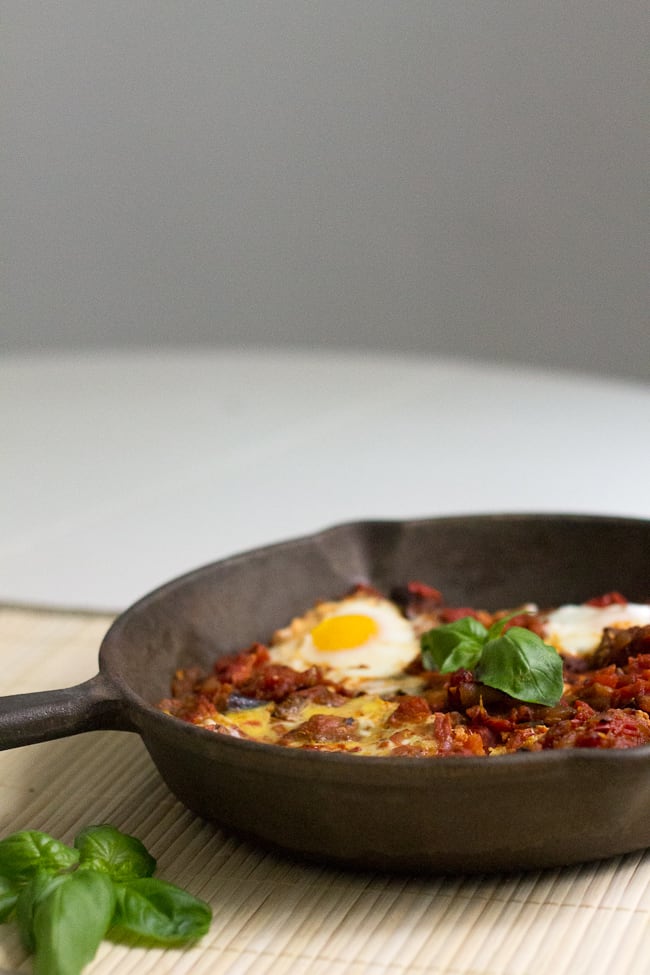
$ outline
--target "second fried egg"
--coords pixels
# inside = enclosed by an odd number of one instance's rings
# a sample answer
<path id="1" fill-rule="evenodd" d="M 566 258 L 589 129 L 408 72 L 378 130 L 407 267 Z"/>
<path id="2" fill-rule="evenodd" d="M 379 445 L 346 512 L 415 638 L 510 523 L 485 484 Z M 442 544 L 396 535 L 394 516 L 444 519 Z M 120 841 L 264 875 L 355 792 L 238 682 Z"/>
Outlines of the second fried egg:
<path id="1" fill-rule="evenodd" d="M 546 640 L 555 646 L 559 651 L 576 655 L 587 655 L 593 652 L 599 644 L 605 628 L 615 628 L 624 629 L 629 627 L 650 625 L 650 604 L 616 603 L 602 607 L 591 604 L 566 604 L 547 614 L 543 622 Z"/>

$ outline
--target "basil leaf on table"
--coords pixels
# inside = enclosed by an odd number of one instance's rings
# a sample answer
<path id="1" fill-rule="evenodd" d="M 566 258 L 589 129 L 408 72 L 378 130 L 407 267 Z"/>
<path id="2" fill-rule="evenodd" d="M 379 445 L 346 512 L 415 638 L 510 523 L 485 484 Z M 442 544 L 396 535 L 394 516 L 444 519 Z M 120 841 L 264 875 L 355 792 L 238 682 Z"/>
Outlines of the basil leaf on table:
<path id="1" fill-rule="evenodd" d="M 13 911 L 19 895 L 20 889 L 19 885 L 8 878 L 0 876 L 0 923 L 6 921 Z"/>
<path id="2" fill-rule="evenodd" d="M 117 923 L 119 929 L 140 935 L 159 945 L 177 945 L 200 937 L 208 931 L 213 916 L 209 905 L 171 884 L 151 878 L 157 863 L 138 839 L 105 824 L 87 827 L 76 837 L 74 850 L 40 831 L 27 830 L 10 835 L 0 842 L 0 924 L 14 914 L 25 949 L 34 954 L 34 975 L 80 975 L 86 964 L 92 960 L 102 939 L 110 936 L 110 929 Z"/>
<path id="3" fill-rule="evenodd" d="M 42 869 L 36 872 L 22 888 L 16 903 L 16 919 L 23 944 L 27 951 L 34 952 L 35 946 L 33 919 L 36 906 L 42 900 L 57 886 L 67 880 L 69 873 L 54 874 Z"/>
<path id="4" fill-rule="evenodd" d="M 156 867 L 156 860 L 148 852 L 142 843 L 136 838 L 124 833 L 109 825 L 88 826 L 75 838 L 75 846 L 79 853 L 79 865 L 81 869 L 93 869 L 106 873 L 116 882 L 124 882 L 153 875 Z"/>
<path id="5" fill-rule="evenodd" d="M 87 870 L 73 872 L 61 878 L 60 882 L 47 892 L 34 905 L 32 922 L 34 945 L 34 975 L 79 975 L 84 966 L 93 959 L 113 917 L 115 902 L 114 886 L 107 874 Z"/>
<path id="6" fill-rule="evenodd" d="M 476 619 L 468 616 L 452 623 L 442 625 L 428 631 L 421 636 L 421 646 L 423 665 L 429 669 L 436 669 L 442 673 L 449 673 L 461 668 L 473 669 L 480 658 L 489 631 Z"/>
<path id="7" fill-rule="evenodd" d="M 0 875 L 19 883 L 26 882 L 38 869 L 45 869 L 53 872 L 68 869 L 75 866 L 79 859 L 79 853 L 45 833 L 33 830 L 25 830 L 13 834 L 0 841 Z"/>
<path id="8" fill-rule="evenodd" d="M 490 687 L 500 690 L 514 698 L 532 703 L 551 706 L 558 702 L 563 692 L 563 670 L 561 657 L 554 648 L 547 645 L 535 634 L 525 628 L 513 627 L 503 635 L 486 643 L 477 667 L 476 676 L 483 683 Z"/>
<path id="9" fill-rule="evenodd" d="M 211 919 L 211 909 L 207 904 L 172 884 L 153 878 L 142 878 L 125 884 L 116 885 L 117 903 L 114 921 L 116 928 L 154 940 L 159 943 L 172 945 L 201 937 L 208 931 Z"/>

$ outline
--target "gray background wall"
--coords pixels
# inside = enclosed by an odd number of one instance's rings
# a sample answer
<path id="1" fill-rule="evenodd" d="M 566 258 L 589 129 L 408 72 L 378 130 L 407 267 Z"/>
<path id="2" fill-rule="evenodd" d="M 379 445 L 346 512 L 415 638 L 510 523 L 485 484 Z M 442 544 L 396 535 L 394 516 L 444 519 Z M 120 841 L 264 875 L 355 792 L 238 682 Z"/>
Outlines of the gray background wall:
<path id="1" fill-rule="evenodd" d="M 647 165 L 650 155 L 647 58 L 650 18 L 647 0 L 264 0 L 100 0 L 4 0 L 2 46 L 4 281 L 0 322 L 4 350 L 191 343 L 284 344 L 380 348 L 526 361 L 649 379 Z"/>

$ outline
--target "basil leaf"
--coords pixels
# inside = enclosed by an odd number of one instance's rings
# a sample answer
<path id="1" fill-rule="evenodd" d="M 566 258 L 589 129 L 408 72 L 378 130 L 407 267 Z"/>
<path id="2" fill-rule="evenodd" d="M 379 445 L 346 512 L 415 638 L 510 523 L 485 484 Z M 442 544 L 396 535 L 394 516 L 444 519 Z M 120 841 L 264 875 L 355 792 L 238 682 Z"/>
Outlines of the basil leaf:
<path id="1" fill-rule="evenodd" d="M 549 706 L 556 704 L 561 698 L 563 691 L 563 671 L 561 658 L 555 649 L 547 645 L 533 632 L 521 627 L 513 627 L 501 636 L 486 643 L 476 671 L 477 679 L 488 686 L 502 691 L 519 700 Z"/>
<path id="2" fill-rule="evenodd" d="M 69 875 L 65 874 L 53 874 L 45 869 L 36 871 L 29 881 L 22 888 L 16 904 L 16 919 L 23 944 L 27 951 L 34 952 L 35 946 L 33 923 L 33 916 L 36 905 L 55 887 L 64 882 Z"/>
<path id="3" fill-rule="evenodd" d="M 82 970 L 94 957 L 101 941 L 111 924 L 115 905 L 114 885 L 106 874 L 89 870 L 79 871 L 57 878 L 60 882 L 38 899 L 33 909 L 34 975 L 80 975 Z"/>
<path id="4" fill-rule="evenodd" d="M 0 877 L 0 923 L 4 923 L 10 916 L 15 906 L 19 892 L 19 887 L 17 883 L 12 881 L 5 877 Z"/>
<path id="5" fill-rule="evenodd" d="M 487 638 L 488 640 L 496 638 L 502 635 L 503 630 L 507 623 L 508 623 L 517 616 L 525 615 L 529 612 L 524 609 L 519 609 L 495 621 L 489 628 L 487 632 Z"/>
<path id="6" fill-rule="evenodd" d="M 481 656 L 483 646 L 488 635 L 486 628 L 476 619 L 468 616 L 449 624 L 445 624 L 427 631 L 420 638 L 423 664 L 425 668 L 446 673 L 462 668 L 473 669 Z"/>
<path id="7" fill-rule="evenodd" d="M 79 853 L 45 833 L 31 830 L 17 832 L 0 841 L 0 875 L 20 883 L 29 879 L 37 869 L 45 869 L 54 872 L 71 868 L 78 862 Z"/>
<path id="8" fill-rule="evenodd" d="M 209 905 L 172 884 L 152 878 L 142 878 L 116 887 L 117 903 L 115 918 L 116 927 L 162 944 L 176 944 L 201 937 L 209 930 L 212 913 Z"/>
<path id="9" fill-rule="evenodd" d="M 442 673 L 451 673 L 460 669 L 473 670 L 478 662 L 482 653 L 482 644 L 478 645 L 471 641 L 460 641 L 445 659 L 443 665 L 438 669 Z"/>
<path id="10" fill-rule="evenodd" d="M 109 825 L 88 826 L 74 840 L 80 856 L 80 867 L 93 869 L 106 873 L 116 882 L 124 882 L 138 878 L 152 876 L 156 867 L 156 861 L 137 838 L 123 833 Z"/>

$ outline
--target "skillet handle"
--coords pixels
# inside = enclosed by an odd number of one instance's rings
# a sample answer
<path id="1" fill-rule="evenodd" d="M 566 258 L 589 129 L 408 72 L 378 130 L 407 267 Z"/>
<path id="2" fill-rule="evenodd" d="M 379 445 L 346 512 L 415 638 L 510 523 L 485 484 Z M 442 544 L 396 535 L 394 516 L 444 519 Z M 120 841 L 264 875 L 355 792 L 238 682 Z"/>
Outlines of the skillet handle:
<path id="1" fill-rule="evenodd" d="M 117 690 L 102 673 L 83 683 L 69 688 L 0 697 L 0 751 L 34 743 L 75 735 L 87 731 L 104 729 L 121 730 L 136 730 L 129 718 L 126 704 Z"/>

